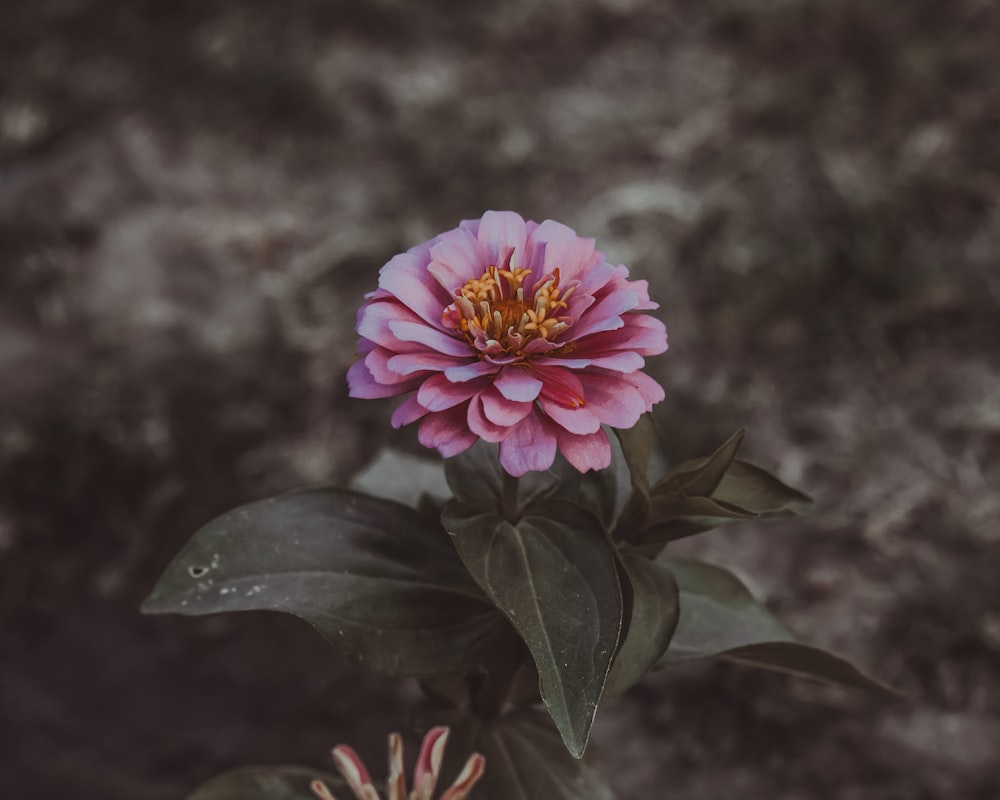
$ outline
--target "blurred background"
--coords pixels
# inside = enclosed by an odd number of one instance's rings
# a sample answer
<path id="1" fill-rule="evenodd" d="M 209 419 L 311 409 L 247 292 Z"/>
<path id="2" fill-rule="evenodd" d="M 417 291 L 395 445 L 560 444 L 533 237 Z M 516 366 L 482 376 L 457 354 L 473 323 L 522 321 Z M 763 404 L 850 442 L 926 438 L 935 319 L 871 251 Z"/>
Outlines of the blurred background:
<path id="1" fill-rule="evenodd" d="M 298 620 L 262 613 L 198 619 L 141 617 L 137 609 L 162 569 L 199 524 L 233 505 L 306 483 L 344 483 L 385 443 L 418 451 L 413 432 L 390 430 L 391 401 L 349 401 L 344 376 L 355 352 L 354 311 L 389 256 L 493 207 L 566 222 L 652 286 L 672 347 L 648 369 L 668 390 L 657 416 L 677 459 L 709 451 L 740 426 L 750 429 L 745 454 L 818 499 L 809 519 L 727 527 L 677 548 L 732 566 L 801 637 L 849 656 L 909 695 L 891 702 L 727 664 L 695 664 L 654 677 L 599 713 L 594 745 L 622 799 L 997 798 L 1000 788 L 1000 264 L 1000 5 L 990 0 L 566 0 L 502 2 L 106 0 L 3 0 L 0 45 L 0 797 L 173 800 L 224 768 L 257 761 L 326 765 L 329 746 L 346 740 L 379 765 L 387 731 L 403 728 L 414 689 L 355 669 Z"/>

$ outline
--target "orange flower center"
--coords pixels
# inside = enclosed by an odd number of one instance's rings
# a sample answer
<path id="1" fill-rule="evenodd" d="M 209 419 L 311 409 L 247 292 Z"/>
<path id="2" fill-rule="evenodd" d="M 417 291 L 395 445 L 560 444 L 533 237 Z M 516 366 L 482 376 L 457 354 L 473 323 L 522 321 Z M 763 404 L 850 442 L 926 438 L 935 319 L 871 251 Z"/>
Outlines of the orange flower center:
<path id="1" fill-rule="evenodd" d="M 564 291 L 560 287 L 560 272 L 557 267 L 551 276 L 536 287 L 530 297 L 526 297 L 523 283 L 532 271 L 521 268 L 499 269 L 493 264 L 480 278 L 467 281 L 455 294 L 455 302 L 443 310 L 442 319 L 445 325 L 462 331 L 472 344 L 484 337 L 487 348 L 495 342 L 505 351 L 521 355 L 525 344 L 536 338 L 551 340 L 568 327 L 567 318 L 559 316 L 559 312 L 567 308 L 567 300 L 574 290 L 575 285 Z"/>

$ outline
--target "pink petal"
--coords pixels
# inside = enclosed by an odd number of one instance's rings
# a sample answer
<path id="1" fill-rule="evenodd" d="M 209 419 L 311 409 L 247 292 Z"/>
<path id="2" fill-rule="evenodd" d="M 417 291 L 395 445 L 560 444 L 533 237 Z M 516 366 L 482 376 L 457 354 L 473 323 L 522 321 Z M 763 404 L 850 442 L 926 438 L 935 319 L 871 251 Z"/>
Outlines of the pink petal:
<path id="1" fill-rule="evenodd" d="M 586 407 L 568 408 L 558 403 L 552 401 L 543 396 L 538 403 L 546 415 L 561 427 L 574 434 L 588 434 L 593 433 L 600 429 L 600 420 Z"/>
<path id="2" fill-rule="evenodd" d="M 467 280 L 481 277 L 489 265 L 489 255 L 486 248 L 474 234 L 462 229 L 457 229 L 443 234 L 430 250 L 432 260 L 428 267 L 428 272 L 451 294 L 464 285 Z"/>
<path id="3" fill-rule="evenodd" d="M 587 368 L 601 367 L 620 372 L 631 372 L 640 369 L 644 366 L 644 359 L 637 353 L 626 351 L 612 353 L 604 356 L 585 358 L 547 357 L 538 357 L 532 364 L 539 366 L 560 366 L 576 370 L 581 370 Z"/>
<path id="4" fill-rule="evenodd" d="M 554 427 L 544 421 L 539 412 L 535 410 L 514 427 L 511 434 L 500 443 L 499 457 L 502 466 L 511 476 L 520 476 L 529 471 L 545 471 L 551 467 L 556 454 L 556 439 Z"/>
<path id="5" fill-rule="evenodd" d="M 401 321 L 409 322 L 426 327 L 424 323 L 412 312 L 393 299 L 374 302 L 363 305 L 358 314 L 357 332 L 363 337 L 396 352 L 411 352 L 424 349 L 421 345 L 401 341 L 390 329 L 390 324 Z"/>
<path id="6" fill-rule="evenodd" d="M 455 366 L 447 368 L 444 373 L 448 380 L 456 383 L 469 381 L 481 376 L 494 374 L 498 372 L 501 367 L 487 360 L 483 360 Z"/>
<path id="7" fill-rule="evenodd" d="M 377 382 L 364 362 L 359 359 L 348 368 L 347 378 L 349 386 L 349 396 L 355 398 L 373 399 L 389 397 L 407 393 L 418 387 L 421 381 L 417 379 L 403 383 L 388 385 L 384 385 Z"/>
<path id="8" fill-rule="evenodd" d="M 509 366 L 502 369 L 493 383 L 501 394 L 509 400 L 521 402 L 529 402 L 534 400 L 542 389 L 543 383 L 530 375 L 526 368 L 518 366 Z"/>
<path id="9" fill-rule="evenodd" d="M 395 296 L 398 300 L 429 324 L 443 330 L 441 319 L 443 309 L 451 303 L 450 294 L 444 293 L 431 276 L 426 271 L 427 264 L 407 253 L 394 256 L 381 270 L 379 280 L 379 287 Z"/>
<path id="10" fill-rule="evenodd" d="M 425 416 L 429 411 L 420 404 L 415 396 L 411 396 L 403 401 L 394 411 L 391 418 L 391 423 L 394 428 L 399 428 L 409 424 Z"/>
<path id="11" fill-rule="evenodd" d="M 584 387 L 577 376 L 569 370 L 563 367 L 560 359 L 545 359 L 552 362 L 553 366 L 538 365 L 543 360 L 538 358 L 531 372 L 543 382 L 543 387 L 540 393 L 542 397 L 568 408 L 578 408 L 584 405 L 585 397 Z"/>
<path id="12" fill-rule="evenodd" d="M 571 465 L 581 472 L 592 470 L 600 470 L 609 466 L 611 459 L 611 449 L 609 440 L 603 429 L 589 435 L 577 435 L 561 429 L 556 432 L 559 450 Z"/>
<path id="13" fill-rule="evenodd" d="M 421 787 L 426 775 L 431 777 L 428 798 L 435 787 L 449 733 L 449 728 L 440 725 L 428 731 L 423 740 L 414 771 L 414 787 Z"/>
<path id="14" fill-rule="evenodd" d="M 525 222 L 519 214 L 509 211 L 487 211 L 482 217 L 478 232 L 478 240 L 485 245 L 490 263 L 495 265 L 500 263 L 504 248 L 513 248 L 515 252 L 514 263 L 517 264 L 523 253 L 526 236 Z"/>
<path id="15" fill-rule="evenodd" d="M 667 350 L 667 338 L 665 326 L 656 318 L 641 314 L 628 313 L 623 318 L 624 325 L 621 329 L 593 334 L 578 341 L 573 353 L 579 357 L 587 357 L 619 350 L 633 351 L 643 356 L 657 355 Z"/>
<path id="16" fill-rule="evenodd" d="M 387 361 L 387 368 L 396 374 L 405 376 L 416 372 L 431 371 L 441 371 L 456 365 L 456 358 L 452 356 L 436 353 L 425 352 L 416 353 L 396 354 Z"/>
<path id="17" fill-rule="evenodd" d="M 632 384 L 640 393 L 646 403 L 646 411 L 651 411 L 654 404 L 662 401 L 665 397 L 665 392 L 662 386 L 648 375 L 642 372 L 637 371 L 620 377 Z"/>
<path id="18" fill-rule="evenodd" d="M 585 373 L 578 375 L 584 388 L 588 410 L 603 424 L 620 429 L 628 429 L 634 426 L 640 417 L 648 408 L 644 397 L 636 387 L 622 376 Z"/>
<path id="19" fill-rule="evenodd" d="M 467 407 L 460 405 L 443 412 L 429 414 L 421 421 L 418 433 L 418 439 L 423 446 L 436 448 L 444 458 L 449 458 L 462 452 L 477 441 L 477 437 L 467 427 Z"/>
<path id="20" fill-rule="evenodd" d="M 410 382 L 419 376 L 404 376 L 389 368 L 389 363 L 395 354 L 381 347 L 375 347 L 365 356 L 364 361 L 374 379 L 380 384 L 389 385 Z"/>
<path id="21" fill-rule="evenodd" d="M 481 395 L 472 398 L 469 404 L 467 419 L 470 430 L 485 441 L 494 443 L 502 441 L 510 435 L 514 429 L 510 426 L 496 424 L 485 417 Z"/>
<path id="22" fill-rule="evenodd" d="M 389 331 L 401 341 L 419 343 L 438 352 L 459 357 L 472 355 L 471 349 L 467 341 L 463 339 L 455 338 L 422 322 L 416 322 L 395 320 L 388 323 Z"/>
<path id="23" fill-rule="evenodd" d="M 484 378 L 462 383 L 455 383 L 448 380 L 445 375 L 437 374 L 424 379 L 419 388 L 416 396 L 419 403 L 430 411 L 439 412 L 453 407 L 470 399 L 489 385 L 489 378 Z"/>
<path id="24" fill-rule="evenodd" d="M 583 315 L 570 329 L 563 338 L 568 341 L 574 341 L 593 333 L 621 328 L 624 324 L 621 315 L 637 306 L 639 300 L 633 291 L 618 291 L 602 299 L 594 306 L 586 311 Z"/>
<path id="25" fill-rule="evenodd" d="M 489 421 L 497 425 L 508 426 L 516 424 L 531 412 L 532 402 L 519 402 L 510 400 L 504 397 L 494 386 L 480 394 L 485 416 Z"/>
<path id="26" fill-rule="evenodd" d="M 602 255 L 595 252 L 593 239 L 580 238 L 571 228 L 552 220 L 544 220 L 530 237 L 533 245 L 544 244 L 544 263 L 539 270 L 540 274 L 549 275 L 558 267 L 564 282 L 578 279 L 590 268 L 604 260 Z"/>

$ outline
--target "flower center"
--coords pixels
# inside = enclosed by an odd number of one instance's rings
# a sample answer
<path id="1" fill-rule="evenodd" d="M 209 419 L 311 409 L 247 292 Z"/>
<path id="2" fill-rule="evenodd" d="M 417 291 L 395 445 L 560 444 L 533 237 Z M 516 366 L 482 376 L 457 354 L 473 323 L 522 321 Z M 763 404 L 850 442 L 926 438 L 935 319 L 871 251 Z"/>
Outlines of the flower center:
<path id="1" fill-rule="evenodd" d="M 534 339 L 553 340 L 559 333 L 569 327 L 568 318 L 558 313 L 567 308 L 567 300 L 575 289 L 575 284 L 564 290 L 560 286 L 560 272 L 557 267 L 550 276 L 535 287 L 530 297 L 526 296 L 523 284 L 532 271 L 518 267 L 499 269 L 493 264 L 479 279 L 471 279 L 455 292 L 455 302 L 443 310 L 442 321 L 448 327 L 460 330 L 479 350 L 500 350 L 522 356 L 525 344 Z"/>

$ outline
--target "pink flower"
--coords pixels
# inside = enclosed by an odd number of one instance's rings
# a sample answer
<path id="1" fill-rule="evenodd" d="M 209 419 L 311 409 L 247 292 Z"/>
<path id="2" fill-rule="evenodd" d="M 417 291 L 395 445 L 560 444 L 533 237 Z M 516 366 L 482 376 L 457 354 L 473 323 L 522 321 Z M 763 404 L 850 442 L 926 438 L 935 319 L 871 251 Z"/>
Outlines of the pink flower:
<path id="1" fill-rule="evenodd" d="M 601 426 L 628 429 L 665 394 L 660 386 L 642 372 L 644 357 L 663 353 L 667 347 L 665 325 L 642 312 L 659 307 L 649 300 L 646 281 L 629 281 L 627 267 L 610 265 L 591 239 L 580 238 L 569 227 L 553 221 L 525 222 L 516 212 L 490 212 L 394 257 L 380 271 L 379 288 L 368 295 L 358 314 L 359 358 L 347 372 L 351 397 L 376 398 L 410 394 L 391 417 L 395 427 L 420 420 L 419 441 L 450 458 L 480 439 L 499 443 L 500 462 L 511 476 L 549 469 L 558 450 L 581 472 L 610 464 L 610 444 Z"/>
<path id="2" fill-rule="evenodd" d="M 432 800 L 438 778 L 449 731 L 448 727 L 435 727 L 425 735 L 414 771 L 414 786 L 408 800 Z M 364 764 L 353 749 L 344 745 L 339 745 L 333 749 L 333 756 L 336 766 L 358 800 L 380 800 Z M 398 733 L 392 733 L 389 738 L 389 775 L 386 782 L 388 800 L 407 800 L 406 783 L 403 767 L 402 741 Z M 473 753 L 454 782 L 441 796 L 440 800 L 464 800 L 483 774 L 485 767 L 485 759 L 480 753 Z M 319 800 L 337 800 L 324 782 L 316 779 L 311 785 L 312 791 Z"/>

